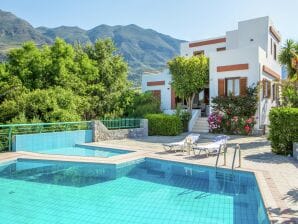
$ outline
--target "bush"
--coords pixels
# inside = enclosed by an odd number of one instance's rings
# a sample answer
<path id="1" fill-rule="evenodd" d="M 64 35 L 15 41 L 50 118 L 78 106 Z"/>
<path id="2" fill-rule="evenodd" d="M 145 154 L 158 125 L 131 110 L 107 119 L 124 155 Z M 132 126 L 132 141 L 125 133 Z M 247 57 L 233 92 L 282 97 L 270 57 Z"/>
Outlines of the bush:
<path id="1" fill-rule="evenodd" d="M 239 134 L 246 135 L 251 134 L 255 123 L 255 119 L 254 117 L 257 109 L 257 105 L 258 100 L 257 95 L 257 90 L 258 90 L 256 86 L 252 86 L 247 88 L 247 94 L 242 96 L 233 96 L 231 95 L 223 97 L 219 96 L 212 99 L 212 105 L 214 112 L 210 115 L 208 119 L 210 131 L 214 133 Z"/>
<path id="2" fill-rule="evenodd" d="M 174 115 L 158 114 L 149 114 L 144 117 L 149 120 L 148 121 L 149 131 L 149 135 L 174 136 L 182 133 L 182 123 L 180 119 L 180 118 Z"/>
<path id="3" fill-rule="evenodd" d="M 298 108 L 272 108 L 269 115 L 270 123 L 270 127 L 269 138 L 271 141 L 272 151 L 278 154 L 288 155 L 293 153 L 293 142 L 298 142 Z"/>
<path id="4" fill-rule="evenodd" d="M 191 118 L 191 114 L 187 111 L 186 110 L 182 110 L 182 108 L 181 107 L 177 107 L 176 110 L 175 116 L 176 115 L 181 120 L 183 127 L 183 131 L 186 132 L 188 131 L 188 124 Z"/>
<path id="5" fill-rule="evenodd" d="M 131 97 L 133 97 L 133 101 L 131 105 L 127 108 L 125 113 L 123 114 L 129 117 L 136 117 L 141 118 L 145 117 L 146 114 L 150 114 L 161 113 L 160 106 L 160 102 L 157 98 L 153 96 L 151 92 L 147 92 L 143 93 L 135 93 L 135 95 Z"/>
<path id="6" fill-rule="evenodd" d="M 222 124 L 223 117 L 220 113 L 216 112 L 215 112 L 211 114 L 210 114 L 208 118 L 209 128 L 212 133 L 221 133 L 223 131 Z"/>

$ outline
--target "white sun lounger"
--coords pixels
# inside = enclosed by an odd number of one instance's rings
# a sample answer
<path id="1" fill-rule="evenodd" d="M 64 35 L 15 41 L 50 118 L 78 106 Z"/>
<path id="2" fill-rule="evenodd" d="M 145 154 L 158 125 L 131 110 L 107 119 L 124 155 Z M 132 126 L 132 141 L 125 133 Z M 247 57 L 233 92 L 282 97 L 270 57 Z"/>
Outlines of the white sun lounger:
<path id="1" fill-rule="evenodd" d="M 187 144 L 193 145 L 197 143 L 199 139 L 200 135 L 201 134 L 191 134 L 187 136 L 182 140 L 177 142 L 167 143 L 163 144 L 165 151 L 175 151 L 175 152 L 179 150 L 182 151 L 184 151 L 185 146 L 187 146 Z"/>
<path id="2" fill-rule="evenodd" d="M 224 135 L 220 136 L 216 136 L 213 143 L 211 143 L 204 145 L 197 145 L 193 146 L 194 153 L 195 155 L 195 151 L 199 151 L 199 156 L 201 152 L 201 151 L 205 151 L 207 157 L 211 154 L 216 154 L 218 153 L 221 146 L 222 146 L 226 147 L 227 143 L 227 140 L 230 138 L 227 136 Z"/>

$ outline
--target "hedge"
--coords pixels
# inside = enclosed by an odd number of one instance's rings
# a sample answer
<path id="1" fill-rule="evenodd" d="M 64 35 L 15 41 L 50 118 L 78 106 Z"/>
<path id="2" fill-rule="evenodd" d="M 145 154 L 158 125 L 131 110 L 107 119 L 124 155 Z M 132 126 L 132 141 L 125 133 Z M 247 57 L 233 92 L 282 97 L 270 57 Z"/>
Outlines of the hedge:
<path id="1" fill-rule="evenodd" d="M 158 114 L 149 114 L 144 117 L 149 120 L 148 121 L 149 131 L 149 135 L 174 136 L 182 133 L 182 123 L 180 119 L 180 118 L 174 115 Z"/>
<path id="2" fill-rule="evenodd" d="M 271 141 L 272 151 L 278 154 L 288 155 L 293 153 L 293 142 L 298 142 L 298 108 L 272 108 L 269 115 L 270 123 L 270 127 L 269 138 Z"/>

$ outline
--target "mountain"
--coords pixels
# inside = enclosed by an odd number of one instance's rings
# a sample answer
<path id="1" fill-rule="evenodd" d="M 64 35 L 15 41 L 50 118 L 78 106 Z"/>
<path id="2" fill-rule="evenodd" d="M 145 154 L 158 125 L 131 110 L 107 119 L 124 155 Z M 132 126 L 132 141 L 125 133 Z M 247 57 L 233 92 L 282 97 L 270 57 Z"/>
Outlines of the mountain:
<path id="1" fill-rule="evenodd" d="M 53 40 L 57 37 L 61 37 L 61 38 L 65 39 L 66 42 L 71 43 L 79 42 L 82 43 L 86 43 L 90 41 L 89 36 L 88 38 L 86 30 L 82 29 L 78 27 L 60 26 L 60 27 L 49 29 L 51 28 L 43 27 L 39 27 L 35 29 L 45 36 Z"/>
<path id="2" fill-rule="evenodd" d="M 32 40 L 38 44 L 52 43 L 51 42 L 52 40 L 43 35 L 35 29 L 27 22 L 17 17 L 11 13 L 0 10 L 0 45 L 9 45 L 18 44 L 25 41 Z"/>
<path id="3" fill-rule="evenodd" d="M 165 68 L 167 61 L 176 55 L 179 55 L 180 44 L 182 41 L 157 32 L 151 29 L 145 29 L 133 24 L 124 26 L 119 25 L 115 26 L 101 25 L 95 27 L 89 30 L 85 30 L 78 27 L 62 26 L 54 28 L 40 27 L 34 28 L 27 22 L 17 17 L 11 13 L 0 10 L 0 53 L 5 51 L 10 48 L 18 46 L 25 41 L 32 40 L 39 45 L 52 43 L 56 37 L 61 37 L 67 42 L 72 44 L 78 42 L 85 44 L 86 43 L 90 42 L 94 43 L 98 38 L 112 38 L 120 52 L 128 63 L 130 67 L 129 78 L 139 85 L 142 73 L 146 70 L 159 70 Z"/>

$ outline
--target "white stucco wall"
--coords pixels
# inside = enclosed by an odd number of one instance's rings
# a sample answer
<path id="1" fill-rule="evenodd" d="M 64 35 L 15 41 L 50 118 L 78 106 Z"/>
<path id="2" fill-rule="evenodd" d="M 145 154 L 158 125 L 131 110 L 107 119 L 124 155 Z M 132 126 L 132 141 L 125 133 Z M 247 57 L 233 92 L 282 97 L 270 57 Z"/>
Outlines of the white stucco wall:
<path id="1" fill-rule="evenodd" d="M 262 48 L 267 52 L 268 44 L 267 45 L 268 39 L 269 19 L 269 17 L 262 17 L 260 18 L 252 19 L 244 21 L 239 22 L 238 25 L 238 47 L 240 48 L 247 47 L 258 46 Z"/>
<path id="2" fill-rule="evenodd" d="M 181 56 L 191 57 L 195 51 L 203 51 L 206 56 L 210 58 L 210 63 L 209 67 L 210 73 L 209 81 L 210 93 L 210 99 L 218 95 L 218 78 L 247 77 L 248 85 L 256 84 L 265 78 L 266 79 L 273 82 L 275 78 L 263 72 L 263 65 L 265 65 L 277 73 L 281 75 L 281 67 L 271 52 L 271 38 L 277 46 L 277 56 L 280 50 L 280 44 L 270 32 L 269 27 L 274 25 L 268 16 L 239 22 L 238 29 L 226 32 L 225 36 L 218 37 L 190 42 L 185 42 L 181 44 L 180 52 Z M 168 71 L 155 75 L 144 75 L 142 81 L 142 91 L 161 89 L 161 106 L 163 110 L 169 110 L 171 107 L 171 86 L 170 88 L 171 77 Z M 268 116 L 271 107 L 277 104 L 271 99 L 263 99 L 262 92 L 260 90 L 258 110 L 256 114 L 257 122 L 256 128 L 269 123 Z M 238 64 L 248 64 L 250 69 L 242 70 L 221 72 L 217 72 L 217 66 L 236 65 Z M 221 38 L 226 37 L 226 42 L 206 45 L 195 47 L 189 47 L 190 43 L 205 41 Z M 147 81 L 161 81 L 166 80 L 165 86 L 146 86 Z M 217 48 L 221 48 L 226 47 L 226 51 L 217 51 Z"/>
<path id="3" fill-rule="evenodd" d="M 226 46 L 227 50 L 237 49 L 238 47 L 238 30 L 232 30 L 234 31 L 230 31 L 226 32 Z"/>
<path id="4" fill-rule="evenodd" d="M 210 72 L 209 80 L 210 86 L 210 103 L 212 98 L 218 96 L 218 79 L 230 78 L 235 77 L 247 77 L 247 85 L 250 86 L 258 83 L 260 76 L 259 64 L 258 55 L 259 51 L 259 47 L 250 47 L 246 48 L 236 49 L 219 52 L 213 53 L 215 54 L 210 54 L 210 68 L 209 66 Z M 241 70 L 221 72 L 217 72 L 217 66 L 235 65 L 233 64 L 248 64 L 249 69 L 245 70 Z M 257 126 L 259 126 L 259 118 L 257 115 Z M 212 111 L 212 104 L 211 109 Z"/>
<path id="5" fill-rule="evenodd" d="M 275 60 L 274 62 L 272 58 L 268 57 L 265 56 L 267 56 L 266 52 L 261 49 L 259 49 L 259 53 L 260 71 L 260 81 L 264 79 L 268 80 L 271 82 L 271 86 L 274 82 L 277 82 L 276 78 L 275 78 L 264 72 L 263 71 L 263 65 L 264 65 L 275 71 L 276 73 L 281 74 L 281 67 Z M 269 113 L 271 108 L 277 106 L 277 102 L 272 98 L 272 85 L 271 88 L 271 97 L 269 98 L 263 98 L 263 94 L 260 90 L 259 96 L 259 100 L 260 102 L 258 112 L 260 120 L 260 125 L 268 125 L 269 123 Z"/>
<path id="6" fill-rule="evenodd" d="M 218 96 L 218 79 L 226 78 L 239 77 L 248 77 L 247 81 L 249 86 L 253 84 L 257 84 L 259 80 L 259 74 L 258 51 L 259 47 L 250 47 L 238 49 L 228 50 L 220 52 L 216 52 L 210 55 L 210 63 L 209 67 L 210 71 L 209 79 L 210 85 L 210 98 Z M 236 64 L 248 64 L 250 69 L 245 70 L 241 70 L 221 72 L 217 72 L 217 66 L 235 65 Z"/>
<path id="7" fill-rule="evenodd" d="M 192 54 L 196 51 L 204 51 L 204 53 L 208 58 L 211 52 L 216 52 L 218 47 L 219 48 L 226 47 L 226 42 L 207 45 L 206 45 L 195 47 L 189 47 L 190 42 L 191 43 L 205 41 L 222 38 L 226 37 L 224 36 L 219 36 L 221 37 L 216 37 L 214 38 L 201 40 L 197 41 L 187 42 L 181 43 L 180 48 L 180 54 L 181 56 L 190 57 L 194 55 Z"/>
<path id="8" fill-rule="evenodd" d="M 171 108 L 171 86 L 170 84 L 172 80 L 172 78 L 170 74 L 168 69 L 167 69 L 162 72 L 157 74 L 146 74 L 142 75 L 142 92 L 144 92 L 152 90 L 161 90 L 161 110 L 170 110 Z M 149 86 L 147 86 L 147 82 L 153 82 L 156 81 L 165 81 L 165 85 Z"/>

